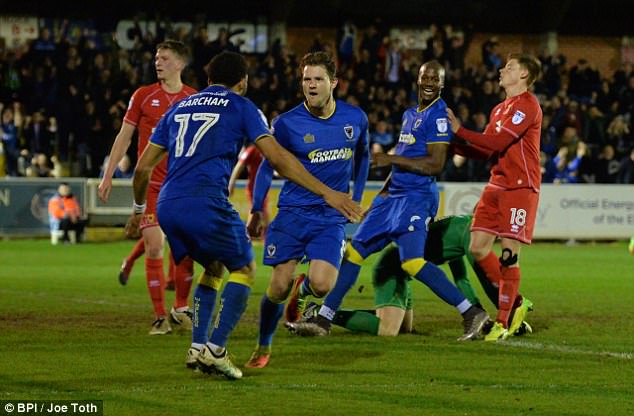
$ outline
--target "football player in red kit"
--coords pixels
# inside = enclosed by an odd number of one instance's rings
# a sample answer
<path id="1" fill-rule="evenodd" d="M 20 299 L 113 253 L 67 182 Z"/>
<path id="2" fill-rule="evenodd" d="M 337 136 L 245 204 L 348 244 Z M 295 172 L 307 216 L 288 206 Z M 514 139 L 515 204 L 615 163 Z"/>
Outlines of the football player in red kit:
<path id="1" fill-rule="evenodd" d="M 157 45 L 155 63 L 158 82 L 138 88 L 132 95 L 122 126 L 115 139 L 102 180 L 98 189 L 98 194 L 101 200 L 107 202 L 112 188 L 112 176 L 117 165 L 130 145 L 135 129 L 138 129 L 138 153 L 140 157 L 161 117 L 172 105 L 197 91 L 181 82 L 181 74 L 187 63 L 188 49 L 181 41 L 167 40 Z M 164 238 L 156 217 L 156 204 L 159 192 L 167 171 L 167 158 L 164 158 L 154 170 L 151 177 L 145 213 L 140 227 L 146 254 L 145 264 L 147 283 L 155 314 L 155 320 L 150 331 L 150 335 L 161 335 L 171 332 L 164 303 L 165 277 L 163 266 L 163 250 Z M 170 320 L 175 324 L 182 324 L 184 328 L 191 329 L 191 313 L 188 306 L 189 294 L 192 282 L 193 262 L 186 257 L 175 269 L 175 302 L 170 314 Z"/>
<path id="2" fill-rule="evenodd" d="M 495 323 L 485 340 L 494 341 L 505 338 L 520 326 L 528 309 L 518 294 L 520 282 L 519 256 L 521 243 L 531 244 L 538 204 L 541 178 L 540 163 L 540 132 L 542 120 L 542 112 L 537 98 L 527 90 L 540 77 L 541 65 L 538 59 L 526 54 L 510 54 L 505 66 L 500 69 L 499 83 L 506 93 L 506 99 L 492 109 L 488 126 L 482 134 L 465 129 L 449 108 L 448 115 L 451 127 L 457 139 L 452 145 L 456 153 L 469 157 L 494 160 L 489 181 L 482 193 L 475 212 L 471 230 L 470 252 L 493 283 L 499 286 L 499 308 Z M 499 237 L 502 252 L 499 258 L 494 254 L 492 247 Z"/>

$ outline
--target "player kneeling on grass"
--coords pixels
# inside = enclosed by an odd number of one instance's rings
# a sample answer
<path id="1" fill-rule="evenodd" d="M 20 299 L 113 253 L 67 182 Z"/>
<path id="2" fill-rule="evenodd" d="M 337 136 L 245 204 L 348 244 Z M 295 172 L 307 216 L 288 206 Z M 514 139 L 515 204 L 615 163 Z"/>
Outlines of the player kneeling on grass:
<path id="1" fill-rule="evenodd" d="M 375 291 L 375 310 L 359 310 L 339 309 L 335 314 L 332 323 L 350 330 L 388 336 L 411 332 L 413 319 L 411 290 L 409 285 L 410 277 L 401 267 L 398 247 L 390 246 L 382 253 L 373 270 L 373 284 Z M 465 256 L 474 271 L 491 302 L 497 307 L 498 303 L 498 288 L 491 283 L 469 253 L 471 215 L 445 217 L 431 223 L 425 247 L 425 259 L 437 265 L 448 263 L 453 278 L 458 289 L 472 304 L 482 308 L 481 303 L 469 281 L 464 261 Z M 518 303 L 513 312 L 510 329 L 515 336 L 532 332 L 532 328 L 524 319 L 528 311 L 532 310 L 532 302 L 520 295 Z M 293 323 L 286 323 L 287 328 L 298 335 L 314 335 L 309 331 L 304 331 L 304 326 Z M 311 303 L 304 312 L 302 322 L 317 314 L 316 303 Z"/>

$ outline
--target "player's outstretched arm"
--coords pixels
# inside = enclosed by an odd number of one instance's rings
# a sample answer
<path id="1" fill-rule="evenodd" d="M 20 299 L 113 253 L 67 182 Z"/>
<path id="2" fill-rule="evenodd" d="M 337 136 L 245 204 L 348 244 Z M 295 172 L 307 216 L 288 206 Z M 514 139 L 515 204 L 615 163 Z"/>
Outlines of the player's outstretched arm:
<path id="1" fill-rule="evenodd" d="M 131 143 L 134 132 L 136 127 L 124 121 L 119 132 L 116 137 L 111 150 L 104 172 L 103 176 L 98 188 L 98 196 L 102 202 L 107 202 L 112 188 L 112 177 L 117 166 L 127 151 Z"/>
<path id="2" fill-rule="evenodd" d="M 260 237 L 263 230 L 263 207 L 266 196 L 270 188 L 273 176 L 273 169 L 269 161 L 265 158 L 260 165 L 256 174 L 255 182 L 253 192 L 253 200 L 250 215 L 247 224 L 247 229 L 251 237 L 258 238 Z"/>
<path id="3" fill-rule="evenodd" d="M 363 194 L 369 171 L 369 164 L 370 158 L 368 142 L 367 138 L 368 134 L 366 132 L 359 141 L 354 156 L 354 184 L 352 197 L 354 201 L 360 202 Z"/>
<path id="4" fill-rule="evenodd" d="M 321 182 L 308 172 L 298 160 L 287 150 L 280 145 L 273 136 L 266 136 L 259 138 L 255 144 L 277 172 L 282 176 L 294 182 L 312 192 L 322 197 L 326 203 L 339 211 L 348 219 L 353 222 L 359 222 L 362 210 L 360 206 L 350 198 L 348 194 L 336 191 L 330 188 Z"/>
<path id="5" fill-rule="evenodd" d="M 421 175 L 437 175 L 442 172 L 447 156 L 448 143 L 442 142 L 432 143 L 427 145 L 428 155 L 425 156 L 412 158 L 381 153 L 376 153 L 372 155 L 372 167 L 381 167 L 391 165 L 396 165 L 405 170 Z"/>
<path id="6" fill-rule="evenodd" d="M 521 135 L 502 126 L 497 133 L 491 134 L 480 133 L 466 129 L 462 127 L 460 121 L 455 115 L 451 109 L 447 109 L 447 113 L 451 126 L 451 128 L 455 135 L 460 138 L 469 142 L 469 144 L 476 145 L 485 151 L 500 152 L 504 150 L 514 142 L 520 139 Z"/>

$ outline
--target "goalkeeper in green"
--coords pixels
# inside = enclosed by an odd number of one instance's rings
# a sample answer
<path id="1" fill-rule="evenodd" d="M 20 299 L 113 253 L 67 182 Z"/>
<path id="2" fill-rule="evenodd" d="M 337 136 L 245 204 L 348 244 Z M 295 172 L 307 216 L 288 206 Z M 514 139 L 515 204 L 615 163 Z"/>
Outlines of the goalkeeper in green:
<path id="1" fill-rule="evenodd" d="M 333 324 L 352 330 L 384 336 L 394 336 L 399 334 L 412 332 L 413 322 L 412 295 L 409 283 L 410 277 L 403 271 L 397 247 L 393 245 L 383 251 L 374 268 L 373 275 L 373 284 L 375 292 L 375 310 L 356 310 L 338 309 L 333 320 Z M 486 294 L 494 305 L 498 306 L 498 288 L 491 283 L 469 253 L 471 214 L 462 216 L 450 216 L 430 223 L 425 249 L 425 259 L 437 265 L 447 262 L 457 287 L 470 302 L 481 307 L 481 303 L 469 281 L 464 259 L 466 258 L 479 280 Z M 519 334 L 532 331 L 527 322 L 521 321 L 515 325 L 513 333 Z M 524 297 L 523 302 L 525 308 L 532 311 L 532 303 Z M 307 307 L 305 315 L 310 315 L 311 311 L 317 309 Z"/>

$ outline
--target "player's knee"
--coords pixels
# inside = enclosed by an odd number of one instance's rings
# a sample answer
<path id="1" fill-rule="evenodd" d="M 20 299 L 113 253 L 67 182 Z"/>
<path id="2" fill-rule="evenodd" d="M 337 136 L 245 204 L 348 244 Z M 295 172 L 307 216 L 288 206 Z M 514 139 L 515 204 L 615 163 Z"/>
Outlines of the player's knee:
<path id="1" fill-rule="evenodd" d="M 274 303 L 281 304 L 285 302 L 288 294 L 288 291 L 281 291 L 270 284 L 267 288 L 266 291 L 266 295 L 269 300 Z"/>
<path id="2" fill-rule="evenodd" d="M 290 292 L 292 285 L 292 279 L 281 279 L 274 276 L 270 281 L 266 291 L 267 296 L 272 302 L 277 303 L 283 303 L 287 298 Z"/>
<path id="3" fill-rule="evenodd" d="M 158 259 L 163 258 L 163 251 L 164 251 L 162 246 L 150 246 L 146 247 L 146 257 L 149 258 L 154 259 Z"/>
<path id="4" fill-rule="evenodd" d="M 327 295 L 330 291 L 334 285 L 334 282 L 332 282 L 327 279 L 315 279 L 314 282 L 311 278 L 309 284 L 311 291 L 316 298 L 321 298 Z"/>
<path id="5" fill-rule="evenodd" d="M 348 243 L 345 250 L 344 259 L 352 263 L 361 266 L 364 260 L 364 257 L 355 249 L 351 243 Z"/>
<path id="6" fill-rule="evenodd" d="M 484 245 L 479 245 L 472 242 L 469 246 L 469 251 L 472 256 L 477 260 L 481 260 L 489 254 L 490 248 Z"/>
<path id="7" fill-rule="evenodd" d="M 407 273 L 411 276 L 415 276 L 424 266 L 426 262 L 423 258 L 413 258 L 415 259 L 410 259 L 402 263 L 401 264 L 401 268 Z"/>

